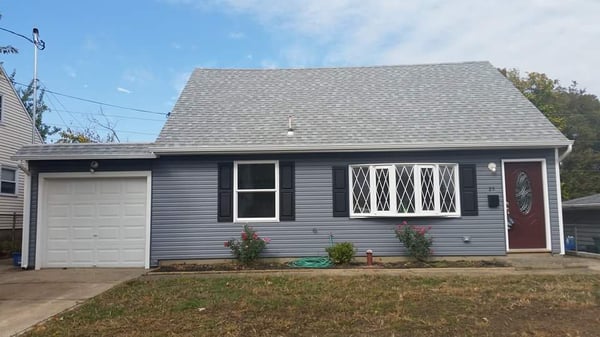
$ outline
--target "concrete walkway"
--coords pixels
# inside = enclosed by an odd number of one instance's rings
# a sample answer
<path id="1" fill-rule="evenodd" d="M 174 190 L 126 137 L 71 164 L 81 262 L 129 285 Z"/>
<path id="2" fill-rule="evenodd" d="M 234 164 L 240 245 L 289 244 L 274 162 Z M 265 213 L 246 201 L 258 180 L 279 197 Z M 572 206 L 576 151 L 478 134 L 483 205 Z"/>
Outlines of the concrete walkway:
<path id="1" fill-rule="evenodd" d="M 51 269 L 35 271 L 25 271 L 11 266 L 7 260 L 1 260 L 0 265 L 0 337 L 11 336 L 31 327 L 35 324 L 76 305 L 107 290 L 120 283 L 138 277 L 147 271 L 143 269 Z"/>

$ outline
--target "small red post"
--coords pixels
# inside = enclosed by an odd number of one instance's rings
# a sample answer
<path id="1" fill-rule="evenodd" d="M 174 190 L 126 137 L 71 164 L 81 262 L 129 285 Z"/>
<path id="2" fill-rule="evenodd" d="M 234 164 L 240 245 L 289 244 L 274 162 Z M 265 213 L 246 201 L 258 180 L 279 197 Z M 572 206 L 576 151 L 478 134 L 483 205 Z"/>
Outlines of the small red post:
<path id="1" fill-rule="evenodd" d="M 373 264 L 373 251 L 370 249 L 369 248 L 366 252 L 367 260 L 367 266 L 372 266 Z"/>

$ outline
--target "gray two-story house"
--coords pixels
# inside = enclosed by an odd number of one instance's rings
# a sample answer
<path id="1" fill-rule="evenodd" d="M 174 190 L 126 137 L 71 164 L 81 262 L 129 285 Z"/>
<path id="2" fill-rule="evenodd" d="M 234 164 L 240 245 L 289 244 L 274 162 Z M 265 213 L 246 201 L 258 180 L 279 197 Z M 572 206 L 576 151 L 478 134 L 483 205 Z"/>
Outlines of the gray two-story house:
<path id="1" fill-rule="evenodd" d="M 106 266 L 153 266 L 168 260 L 217 259 L 232 257 L 223 242 L 239 235 L 243 224 L 249 224 L 273 241 L 264 252 L 264 257 L 291 257 L 323 255 L 331 234 L 335 241 L 353 241 L 360 256 L 369 248 L 378 256 L 403 256 L 405 251 L 394 234 L 395 226 L 405 220 L 410 224 L 430 226 L 435 256 L 502 255 L 512 252 L 564 253 L 560 192 L 559 161 L 570 152 L 571 143 L 494 67 L 488 62 L 343 68 L 252 70 L 195 69 L 155 143 L 146 144 L 98 144 L 25 146 L 14 158 L 27 161 L 31 172 L 24 258 L 26 268 Z"/>

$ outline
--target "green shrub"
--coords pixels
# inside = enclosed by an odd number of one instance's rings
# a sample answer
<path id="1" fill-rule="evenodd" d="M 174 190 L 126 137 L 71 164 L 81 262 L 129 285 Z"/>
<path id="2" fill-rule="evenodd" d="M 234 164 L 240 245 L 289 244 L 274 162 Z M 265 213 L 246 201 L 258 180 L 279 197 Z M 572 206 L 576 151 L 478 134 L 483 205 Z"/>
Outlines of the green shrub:
<path id="1" fill-rule="evenodd" d="M 423 261 L 430 257 L 433 252 L 430 248 L 433 240 L 427 234 L 431 227 L 409 226 L 405 220 L 402 224 L 398 225 L 395 231 L 397 237 L 404 245 L 409 255 L 410 256 L 420 261 Z"/>
<path id="2" fill-rule="evenodd" d="M 252 228 L 247 225 L 245 225 L 241 234 L 241 240 L 231 239 L 225 242 L 224 246 L 230 249 L 235 258 L 242 264 L 247 265 L 255 261 L 259 256 L 262 251 L 271 240 L 268 238 L 260 238 L 256 232 Z"/>
<path id="3" fill-rule="evenodd" d="M 326 248 L 328 254 L 331 261 L 336 264 L 347 264 L 353 259 L 355 254 L 355 250 L 354 245 L 350 242 L 343 242 L 341 243 L 337 243 L 330 247 Z"/>

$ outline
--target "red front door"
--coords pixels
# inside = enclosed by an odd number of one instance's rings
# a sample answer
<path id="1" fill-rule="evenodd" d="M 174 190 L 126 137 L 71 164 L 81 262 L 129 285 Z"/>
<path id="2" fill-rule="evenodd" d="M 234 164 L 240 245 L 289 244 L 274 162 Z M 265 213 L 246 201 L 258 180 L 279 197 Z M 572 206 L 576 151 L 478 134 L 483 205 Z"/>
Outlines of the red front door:
<path id="1" fill-rule="evenodd" d="M 504 164 L 505 174 L 505 185 L 507 208 L 508 230 L 509 249 L 546 249 L 546 231 L 543 187 L 542 166 L 540 162 L 512 162 Z"/>

